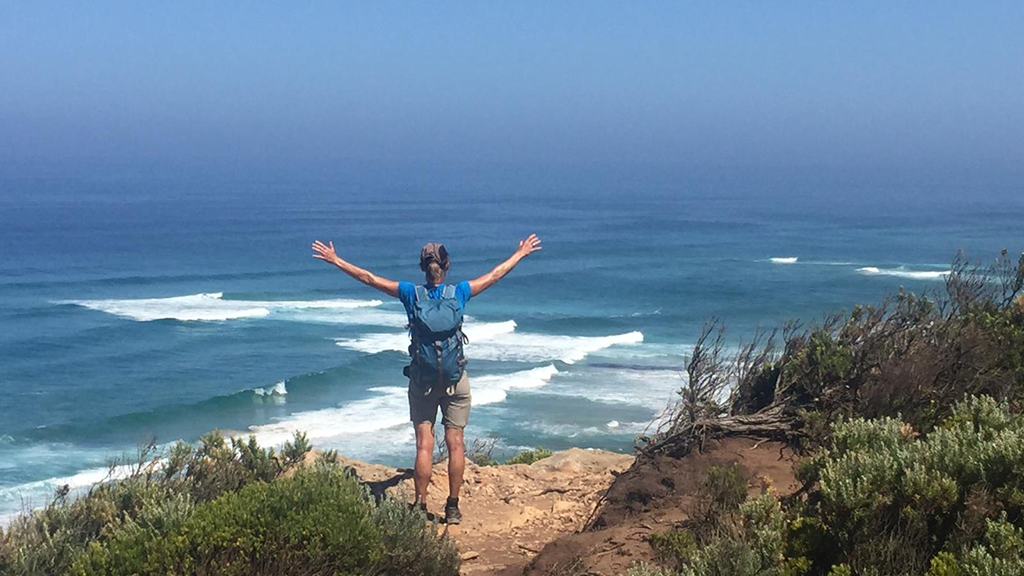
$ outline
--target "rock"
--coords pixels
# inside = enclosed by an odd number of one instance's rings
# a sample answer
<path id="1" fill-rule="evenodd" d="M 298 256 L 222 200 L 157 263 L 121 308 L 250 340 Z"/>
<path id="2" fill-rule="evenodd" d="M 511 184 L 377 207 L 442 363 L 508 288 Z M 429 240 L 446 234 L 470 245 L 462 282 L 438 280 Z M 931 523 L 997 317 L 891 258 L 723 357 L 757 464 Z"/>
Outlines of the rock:
<path id="1" fill-rule="evenodd" d="M 479 557 L 479 553 L 475 551 L 468 551 L 463 553 L 462 553 L 460 557 L 462 561 L 467 561 L 475 559 Z"/>
<path id="2" fill-rule="evenodd" d="M 557 514 L 566 513 L 572 511 L 576 508 L 576 503 L 569 501 L 560 501 L 553 502 L 552 509 L 552 513 Z"/>
<path id="3" fill-rule="evenodd" d="M 620 472 L 626 469 L 632 464 L 634 457 L 629 455 L 612 453 L 607 451 L 573 448 L 555 454 L 530 465 L 532 469 L 540 471 L 549 471 L 567 474 L 578 474 L 583 472 L 594 473 L 609 473 Z"/>
<path id="4" fill-rule="evenodd" d="M 530 506 L 524 506 L 509 522 L 509 529 L 515 529 L 524 525 L 540 517 L 544 516 L 544 512 L 536 507 Z"/>

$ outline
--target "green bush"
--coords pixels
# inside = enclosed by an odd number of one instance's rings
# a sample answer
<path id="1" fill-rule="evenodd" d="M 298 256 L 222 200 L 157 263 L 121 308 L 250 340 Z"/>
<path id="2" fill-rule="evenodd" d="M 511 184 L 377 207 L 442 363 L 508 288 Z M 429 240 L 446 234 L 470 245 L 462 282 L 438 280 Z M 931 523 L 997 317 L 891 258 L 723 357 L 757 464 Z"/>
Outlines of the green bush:
<path id="1" fill-rule="evenodd" d="M 713 537 L 681 563 L 680 574 L 686 576 L 728 575 L 733 576 L 796 576 L 806 573 L 810 562 L 804 557 L 787 557 L 785 553 L 787 538 L 787 522 L 779 501 L 771 495 L 764 494 L 746 500 L 739 508 L 739 515 L 723 522 Z"/>
<path id="2" fill-rule="evenodd" d="M 525 450 L 505 461 L 504 464 L 526 464 L 528 465 L 545 458 L 552 456 L 553 452 L 552 451 L 538 446 L 535 450 Z"/>
<path id="3" fill-rule="evenodd" d="M 92 488 L 88 494 L 76 499 L 70 498 L 66 490 L 59 492 L 57 498 L 45 508 L 15 519 L 0 539 L 0 574 L 39 576 L 65 573 L 74 559 L 84 552 L 90 543 L 108 538 L 114 531 L 138 518 L 155 525 L 170 525 L 191 512 L 192 500 L 177 482 L 160 481 L 153 476 L 139 473 L 116 482 L 100 484 Z"/>
<path id="4" fill-rule="evenodd" d="M 624 575 L 627 576 L 676 576 L 678 573 L 674 571 L 668 570 L 642 562 L 632 564 Z"/>
<path id="5" fill-rule="evenodd" d="M 226 576 L 303 574 L 312 575 L 355 574 L 445 575 L 458 573 L 458 557 L 451 542 L 426 526 L 423 517 L 397 502 L 387 501 L 377 507 L 351 475 L 332 467 L 317 467 L 270 483 L 256 482 L 197 507 L 187 520 L 161 528 L 141 521 L 122 527 L 104 544 L 94 543 L 69 571 L 76 576 L 111 575 L 217 574 Z"/>
<path id="6" fill-rule="evenodd" d="M 459 555 L 454 542 L 444 533 L 439 534 L 435 526 L 425 524 L 425 516 L 419 511 L 411 509 L 403 500 L 386 499 L 372 510 L 371 517 L 379 533 L 385 555 L 376 573 L 397 576 L 451 576 L 459 574 Z"/>
<path id="7" fill-rule="evenodd" d="M 854 419 L 836 422 L 823 448 L 799 469 L 807 484 L 806 498 L 791 501 L 786 509 L 779 500 L 769 495 L 747 498 L 735 512 L 733 496 L 738 494 L 739 482 L 723 469 L 710 471 L 704 494 L 706 516 L 691 520 L 697 546 L 689 546 L 681 534 L 654 535 L 650 541 L 662 563 L 689 576 L 734 575 L 963 576 L 1024 574 L 1024 417 L 989 397 L 971 397 L 953 406 L 950 417 L 926 436 L 896 418 Z"/>
<path id="8" fill-rule="evenodd" d="M 167 531 L 141 522 L 119 531 L 103 545 L 94 545 L 73 567 L 70 573 L 78 576 L 132 574 L 181 574 L 204 573 L 228 576 L 250 574 L 287 574 L 299 566 L 307 574 L 358 573 L 381 561 L 383 554 L 382 542 L 371 518 L 371 505 L 356 482 L 339 471 L 322 470 L 302 471 L 289 478 L 270 483 L 256 482 L 197 507 L 189 518 Z"/>
<path id="9" fill-rule="evenodd" d="M 281 452 L 281 456 L 286 466 L 293 466 L 301 463 L 311 448 L 306 434 L 302 432 L 296 432 L 293 441 L 287 441 L 283 446 Z"/>
<path id="10" fill-rule="evenodd" d="M 916 573 L 939 551 L 955 553 L 982 540 L 989 528 L 985 521 L 1002 511 L 1019 520 L 1024 512 L 1024 419 L 988 397 L 968 399 L 954 407 L 952 417 L 923 439 L 899 420 L 888 418 L 871 421 L 856 419 L 836 425 L 831 445 L 814 458 L 819 480 L 816 510 L 834 540 L 853 552 L 848 561 L 854 570 L 877 562 L 879 552 L 890 558 L 894 569 Z"/>
<path id="11" fill-rule="evenodd" d="M 659 532 L 653 532 L 646 538 L 654 551 L 656 559 L 662 563 L 675 568 L 691 557 L 695 553 L 697 546 L 693 532 L 687 529 L 681 530 L 671 530 Z"/>
<path id="12" fill-rule="evenodd" d="M 228 442 L 214 433 L 203 438 L 198 450 L 180 443 L 163 456 L 146 454 L 127 477 L 98 485 L 75 500 L 64 491 L 46 508 L 16 519 L 0 537 L 0 574 L 15 576 L 119 574 L 151 575 L 202 574 L 387 574 L 419 576 L 443 576 L 458 574 L 458 555 L 450 539 L 428 526 L 422 514 L 392 500 L 375 503 L 354 478 L 338 466 L 334 452 L 323 453 L 312 468 L 300 470 L 288 479 L 279 475 L 285 468 L 272 450 L 260 448 L 253 440 Z M 299 435 L 282 456 L 286 461 L 308 452 L 306 440 Z"/>
<path id="13" fill-rule="evenodd" d="M 737 511 L 746 498 L 748 485 L 746 472 L 737 463 L 726 466 L 713 466 L 708 468 L 707 475 L 698 492 L 698 508 L 702 521 L 708 521 Z"/>

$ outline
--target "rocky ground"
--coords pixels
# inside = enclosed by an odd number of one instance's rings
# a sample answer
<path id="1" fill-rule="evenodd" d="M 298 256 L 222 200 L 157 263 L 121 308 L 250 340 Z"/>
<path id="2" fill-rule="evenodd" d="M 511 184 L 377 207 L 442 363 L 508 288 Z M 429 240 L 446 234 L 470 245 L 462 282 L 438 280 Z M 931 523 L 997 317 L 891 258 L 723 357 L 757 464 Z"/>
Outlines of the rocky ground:
<path id="1" fill-rule="evenodd" d="M 438 526 L 454 537 L 463 559 L 462 573 L 468 575 L 486 575 L 504 573 L 519 573 L 551 541 L 581 529 L 591 517 L 599 500 L 617 475 L 629 468 L 634 460 L 633 456 L 598 450 L 574 449 L 560 452 L 530 465 L 519 464 L 481 467 L 468 462 L 460 505 L 465 520 L 458 526 Z M 413 489 L 410 470 L 391 468 L 342 458 L 342 462 L 376 493 L 404 494 L 410 502 Z M 445 463 L 435 465 L 429 496 L 429 511 L 442 517 L 448 479 Z"/>
<path id="2" fill-rule="evenodd" d="M 662 457 L 634 462 L 633 456 L 598 450 L 570 449 L 529 465 L 506 465 L 481 467 L 468 462 L 460 505 L 464 518 L 462 525 L 437 527 L 454 537 L 463 559 L 463 575 L 528 576 L 554 575 L 565 576 L 590 575 L 619 576 L 635 561 L 651 561 L 652 551 L 646 540 L 650 532 L 668 530 L 685 518 L 709 467 L 737 463 L 746 472 L 751 493 L 771 488 L 785 495 L 797 487 L 792 471 L 796 456 L 783 444 L 736 438 L 711 442 L 705 451 L 679 459 Z M 390 468 L 341 458 L 374 493 L 402 494 L 411 501 L 412 488 L 411 470 Z M 447 495 L 447 475 L 444 463 L 434 467 L 429 503 L 430 512 L 443 516 L 444 499 Z"/>

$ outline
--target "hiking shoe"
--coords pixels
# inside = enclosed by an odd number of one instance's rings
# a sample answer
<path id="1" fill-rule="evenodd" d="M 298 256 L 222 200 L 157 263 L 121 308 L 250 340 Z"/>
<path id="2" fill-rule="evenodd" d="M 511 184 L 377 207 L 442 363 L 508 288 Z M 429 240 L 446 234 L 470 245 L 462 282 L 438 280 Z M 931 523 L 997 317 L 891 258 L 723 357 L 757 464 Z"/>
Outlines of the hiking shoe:
<path id="1" fill-rule="evenodd" d="M 458 500 L 449 498 L 445 508 L 445 523 L 449 525 L 457 525 L 461 523 L 462 516 L 458 506 Z"/>

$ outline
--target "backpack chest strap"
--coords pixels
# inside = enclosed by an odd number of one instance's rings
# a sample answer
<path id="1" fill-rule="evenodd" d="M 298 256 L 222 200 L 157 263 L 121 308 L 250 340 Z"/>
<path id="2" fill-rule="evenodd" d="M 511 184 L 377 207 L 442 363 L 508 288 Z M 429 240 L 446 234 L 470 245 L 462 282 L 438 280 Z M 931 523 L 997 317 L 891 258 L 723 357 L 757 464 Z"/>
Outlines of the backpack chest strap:
<path id="1" fill-rule="evenodd" d="M 415 302 L 424 301 L 428 299 L 428 295 L 426 287 L 421 285 L 415 285 Z"/>
<path id="2" fill-rule="evenodd" d="M 455 297 L 456 287 L 453 285 L 446 285 L 443 290 L 442 294 L 442 298 L 447 299 L 454 299 Z"/>

